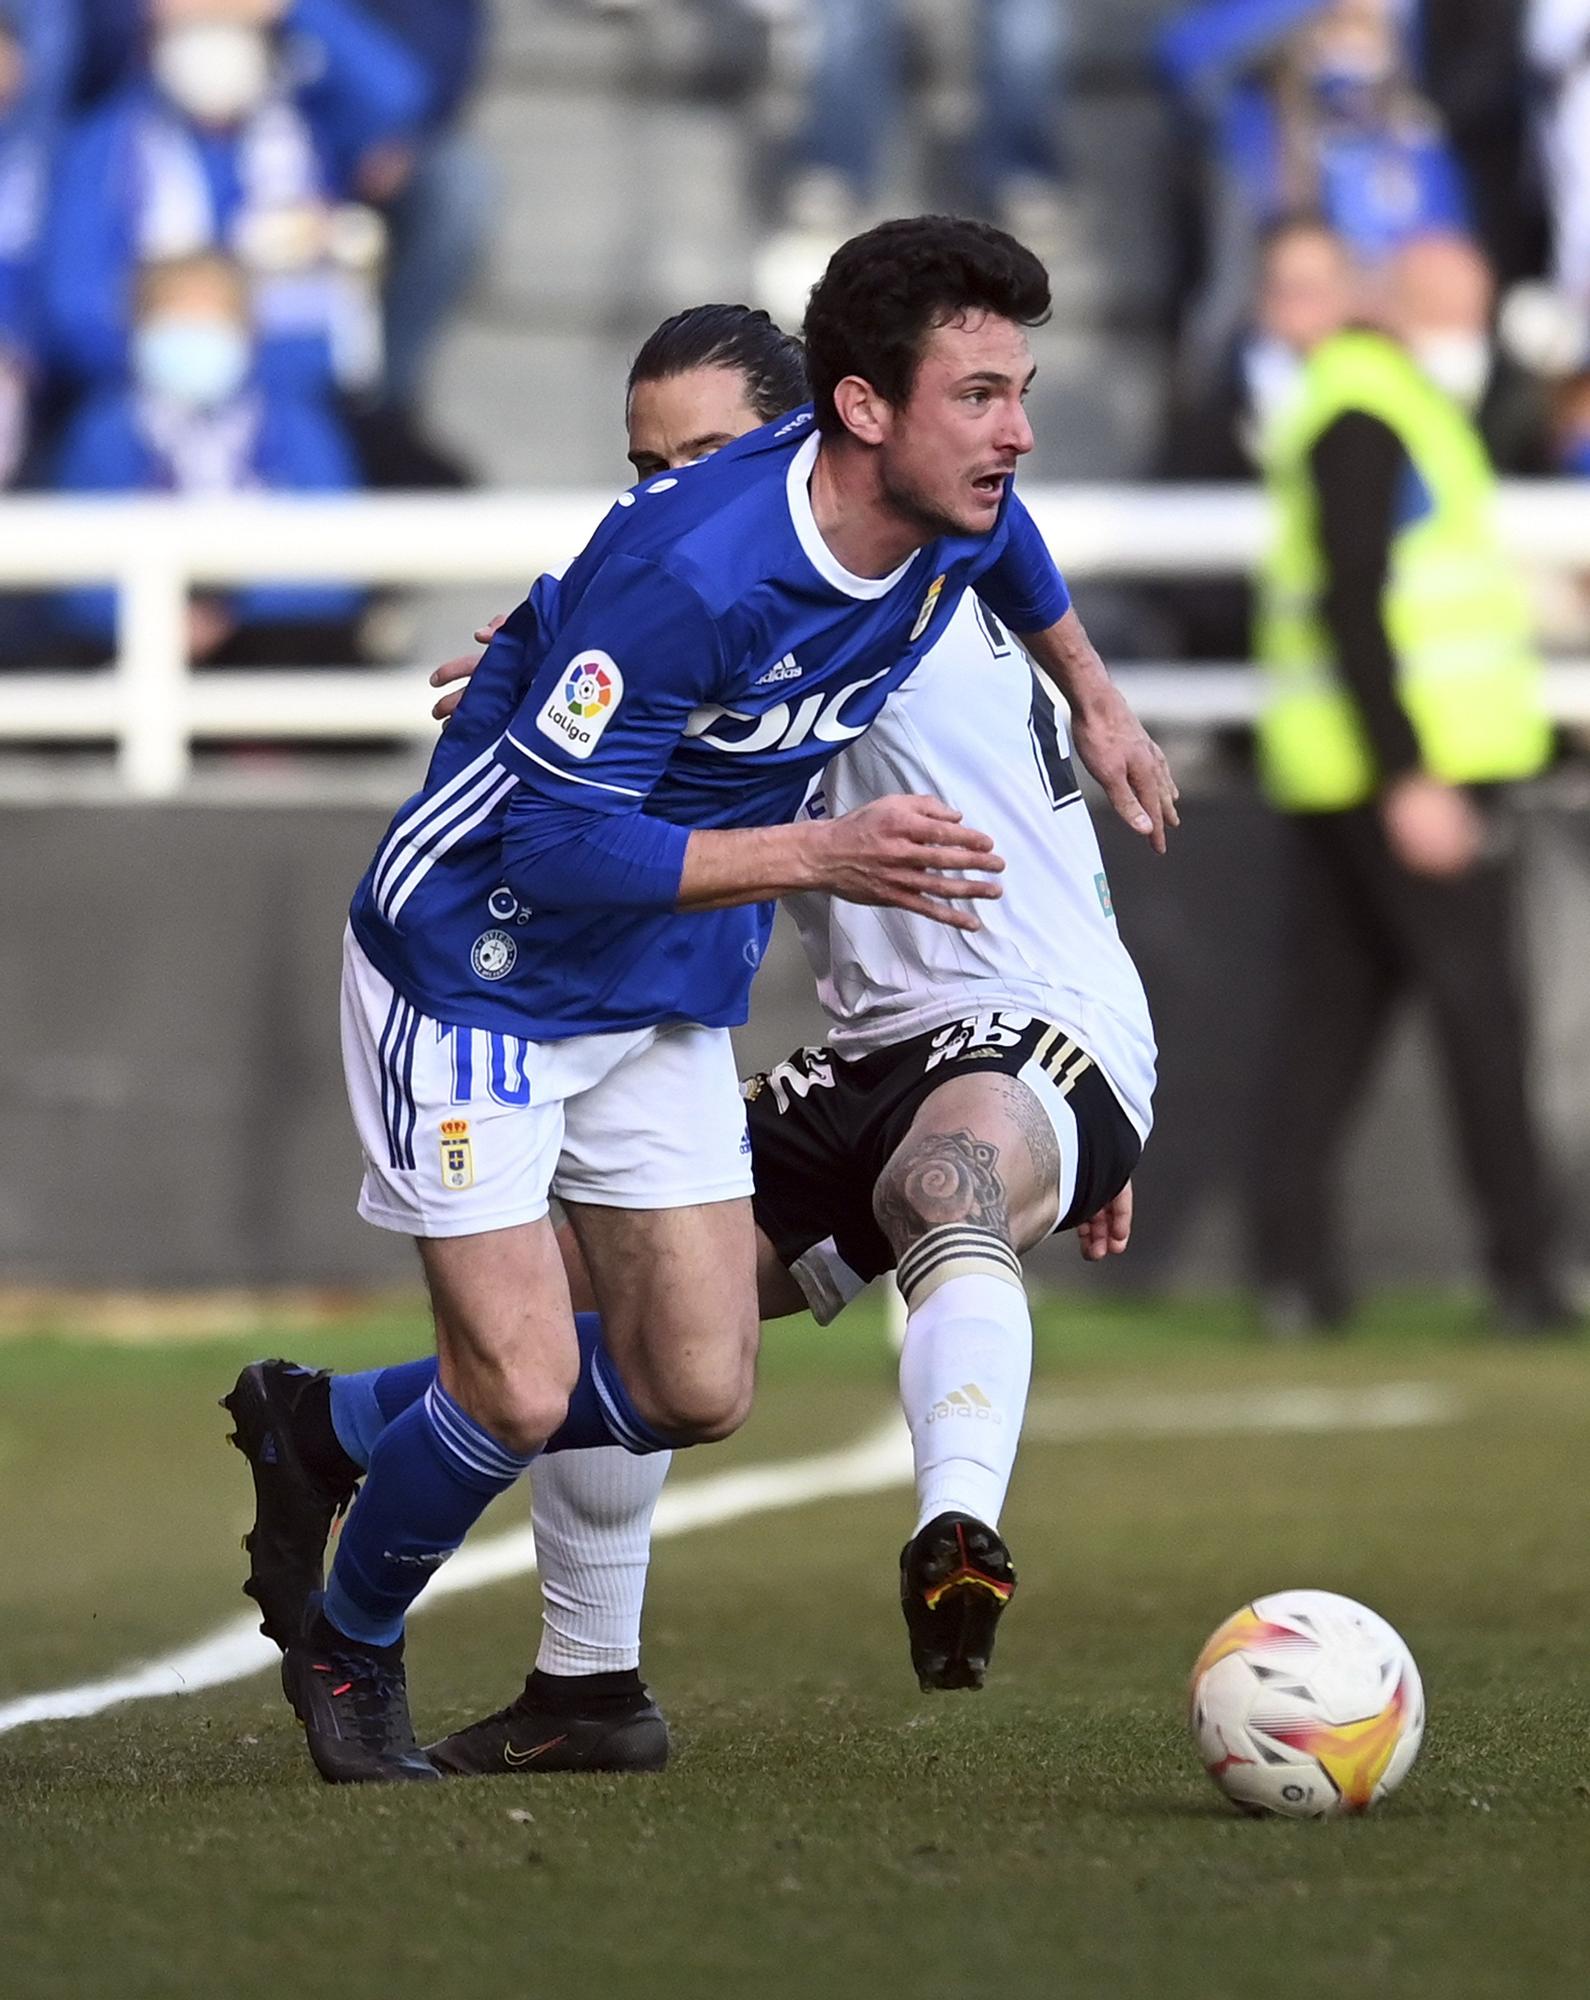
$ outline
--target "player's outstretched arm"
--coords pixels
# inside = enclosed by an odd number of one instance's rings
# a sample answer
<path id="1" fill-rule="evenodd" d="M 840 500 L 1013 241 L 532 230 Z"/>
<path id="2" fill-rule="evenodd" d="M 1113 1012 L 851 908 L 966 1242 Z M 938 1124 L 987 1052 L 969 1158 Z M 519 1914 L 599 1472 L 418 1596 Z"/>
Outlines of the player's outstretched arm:
<path id="1" fill-rule="evenodd" d="M 1148 837 L 1157 852 L 1165 852 L 1167 829 L 1180 825 L 1176 804 L 1179 792 L 1162 751 L 1144 729 L 1113 682 L 1074 610 L 1068 610 L 1058 622 L 1042 631 L 1019 635 L 1030 654 L 1060 689 L 1071 711 L 1073 744 L 1087 769 L 1099 783 L 1122 819 L 1136 831 Z"/>
<path id="2" fill-rule="evenodd" d="M 959 813 L 935 798 L 902 795 L 880 799 L 839 817 L 761 829 L 694 831 L 687 846 L 677 908 L 700 910 L 771 900 L 790 893 L 822 891 L 856 903 L 897 907 L 965 931 L 981 928 L 975 912 L 954 905 L 999 897 L 1001 888 L 991 877 L 1005 869 L 989 835 L 961 826 Z"/>

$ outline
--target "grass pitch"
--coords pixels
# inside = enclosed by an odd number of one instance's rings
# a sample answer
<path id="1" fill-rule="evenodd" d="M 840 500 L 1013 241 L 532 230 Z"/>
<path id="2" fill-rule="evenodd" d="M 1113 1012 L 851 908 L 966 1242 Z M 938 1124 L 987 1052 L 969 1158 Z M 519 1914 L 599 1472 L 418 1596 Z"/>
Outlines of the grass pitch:
<path id="1" fill-rule="evenodd" d="M 483 2000 L 540 1993 L 599 1996 L 1138 1996 L 1580 1996 L 1590 1989 L 1590 1713 L 1584 1512 L 1590 1376 L 1583 1351 L 1503 1350 L 1468 1338 L 1462 1311 L 1428 1300 L 1386 1309 L 1349 1345 L 1294 1353 L 1257 1348 L 1220 1308 L 1065 1308 L 1046 1315 L 1034 1418 L 1005 1525 L 1023 1578 L 986 1694 L 922 1697 L 910 1682 L 893 1565 L 910 1518 L 903 1490 L 755 1517 L 660 1544 L 655 1560 L 646 1667 L 675 1724 L 675 1764 L 660 1779 L 514 1778 L 401 1792 L 333 1791 L 318 1784 L 271 1677 L 0 1735 L 0 1989 L 19 2000 L 337 1995 L 340 2000 Z M 0 1699 L 74 1682 L 189 1642 L 235 1612 L 248 1484 L 213 1399 L 268 1338 L 133 1349 L 53 1338 L 0 1344 Z M 1185 1673 L 1207 1630 L 1250 1595 L 1293 1584 L 1343 1589 L 1393 1619 L 1421 1662 L 1432 1708 L 1425 1754 L 1402 1794 L 1367 1822 L 1321 1825 L 1243 1822 L 1226 1809 L 1195 1764 L 1181 1724 Z M 740 1440 L 681 1460 L 678 1478 L 825 1450 L 871 1430 L 890 1405 L 889 1363 L 875 1323 L 853 1313 L 836 1329 L 770 1328 L 761 1407 Z M 532 1586 L 520 1580 L 449 1600 L 416 1626 L 409 1653 L 417 1724 L 435 1734 L 509 1698 L 533 1643 Z M 1212 1412 L 1264 1389 L 1359 1389 L 1419 1383 L 1439 1421 L 1417 1428 L 1211 1432 Z M 288 1343 L 302 1357 L 359 1366 L 418 1348 L 419 1323 L 391 1320 Z M 510 1495 L 480 1532 L 519 1524 L 523 1504 Z M 1091 1412 L 1098 1435 L 1061 1437 Z"/>

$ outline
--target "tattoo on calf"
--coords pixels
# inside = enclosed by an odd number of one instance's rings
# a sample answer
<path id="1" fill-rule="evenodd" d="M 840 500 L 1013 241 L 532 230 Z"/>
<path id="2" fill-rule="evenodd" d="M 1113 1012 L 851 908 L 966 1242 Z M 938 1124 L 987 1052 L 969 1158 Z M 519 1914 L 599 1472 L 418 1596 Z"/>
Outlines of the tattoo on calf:
<path id="1" fill-rule="evenodd" d="M 926 1133 L 903 1144 L 876 1185 L 874 1211 L 887 1238 L 897 1250 L 930 1230 L 952 1223 L 971 1223 L 1011 1240 L 1006 1191 L 998 1171 L 999 1148 L 967 1131 Z"/>

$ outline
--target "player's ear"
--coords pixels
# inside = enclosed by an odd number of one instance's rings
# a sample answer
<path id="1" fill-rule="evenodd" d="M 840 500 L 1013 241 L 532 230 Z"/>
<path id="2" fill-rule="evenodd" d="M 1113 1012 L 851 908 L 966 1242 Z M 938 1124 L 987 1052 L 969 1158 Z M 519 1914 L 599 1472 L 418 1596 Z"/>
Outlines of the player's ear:
<path id="1" fill-rule="evenodd" d="M 846 376 L 836 386 L 833 393 L 835 409 L 846 429 L 860 442 L 873 446 L 882 444 L 888 437 L 892 408 L 870 383 L 857 376 Z"/>

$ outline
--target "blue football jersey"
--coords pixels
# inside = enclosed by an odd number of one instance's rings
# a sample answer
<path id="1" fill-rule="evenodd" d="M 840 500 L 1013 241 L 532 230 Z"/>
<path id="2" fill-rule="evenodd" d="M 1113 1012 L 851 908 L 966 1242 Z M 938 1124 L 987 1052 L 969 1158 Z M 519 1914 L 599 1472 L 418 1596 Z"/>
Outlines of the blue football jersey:
<path id="1" fill-rule="evenodd" d="M 353 899 L 352 927 L 371 960 L 415 1007 L 436 1020 L 545 1040 L 680 1021 L 732 1026 L 745 1018 L 750 982 L 764 951 L 773 913 L 768 905 L 704 912 L 610 907 L 560 879 L 550 907 L 528 906 L 505 877 L 503 842 L 549 804 L 587 814 L 641 814 L 672 829 L 768 826 L 793 819 L 826 761 L 864 730 L 938 637 L 968 586 L 1018 633 L 1045 629 L 1068 609 L 1066 587 L 1011 489 L 990 535 L 936 540 L 883 579 L 848 574 L 819 536 L 808 489 L 819 441 L 807 410 L 744 437 L 710 458 L 625 493 L 563 579 L 543 578 L 493 641 L 441 739 L 423 787 L 398 813 Z"/>

